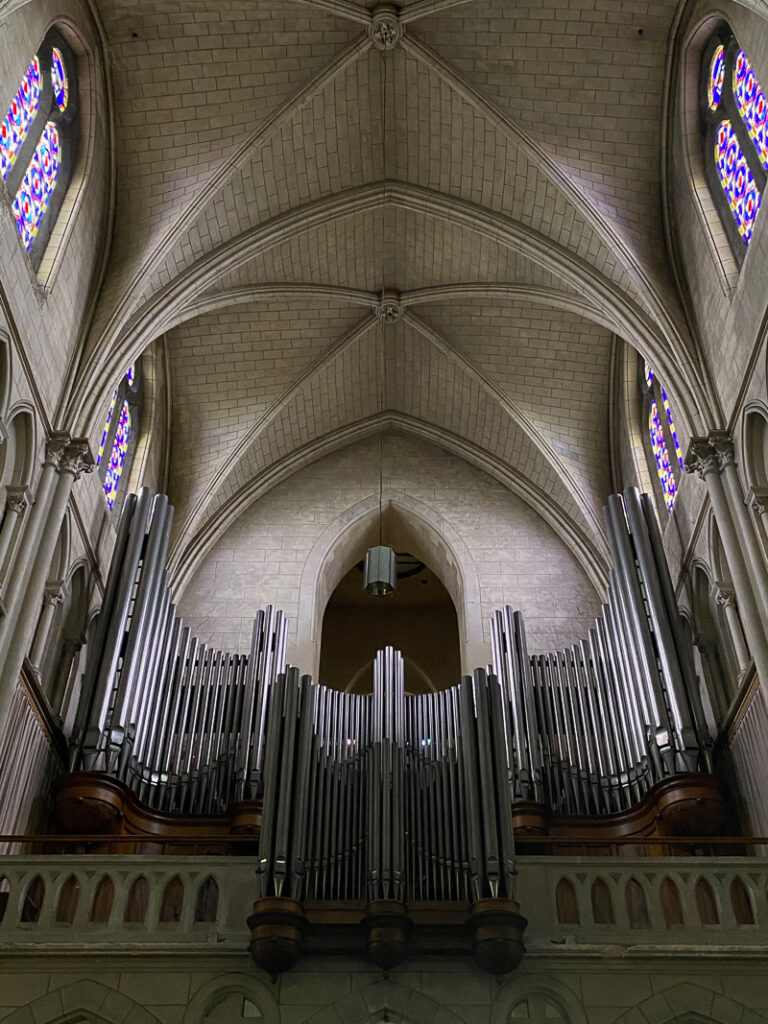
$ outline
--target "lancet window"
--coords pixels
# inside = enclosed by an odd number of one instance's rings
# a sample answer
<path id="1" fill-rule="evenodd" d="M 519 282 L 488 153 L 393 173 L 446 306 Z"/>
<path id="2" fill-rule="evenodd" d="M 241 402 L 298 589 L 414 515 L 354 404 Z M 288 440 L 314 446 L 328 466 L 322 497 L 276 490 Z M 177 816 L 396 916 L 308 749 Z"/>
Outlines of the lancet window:
<path id="1" fill-rule="evenodd" d="M 77 73 L 74 55 L 64 39 L 55 29 L 50 31 L 36 54 L 32 57 L 4 118 L 0 124 L 0 174 L 5 182 L 19 235 L 35 269 L 39 266 L 70 181 L 76 151 L 78 126 Z"/>
<path id="2" fill-rule="evenodd" d="M 669 400 L 665 389 L 656 376 L 651 366 L 644 363 L 643 386 L 646 397 L 647 425 L 650 452 L 659 484 L 660 493 L 668 513 L 673 509 L 683 468 L 683 457 Z"/>
<path id="3" fill-rule="evenodd" d="M 138 432 L 138 422 L 140 410 L 140 369 L 138 363 L 130 366 L 112 396 L 102 432 L 96 461 L 101 477 L 108 507 L 112 510 L 127 481 Z"/>
<path id="4" fill-rule="evenodd" d="M 739 260 L 743 257 L 750 242 L 765 188 L 768 166 L 768 106 L 765 95 L 747 55 L 725 25 L 712 38 L 704 53 L 701 84 L 701 104 L 705 153 L 705 166 L 711 190 L 733 248 Z"/>

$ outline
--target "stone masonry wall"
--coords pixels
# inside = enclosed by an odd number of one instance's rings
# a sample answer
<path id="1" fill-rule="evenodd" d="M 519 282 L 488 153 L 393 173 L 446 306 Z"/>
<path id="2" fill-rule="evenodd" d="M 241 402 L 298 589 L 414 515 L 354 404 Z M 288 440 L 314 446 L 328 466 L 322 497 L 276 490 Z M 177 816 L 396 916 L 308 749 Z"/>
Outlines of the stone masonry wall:
<path id="1" fill-rule="evenodd" d="M 384 499 L 417 501 L 426 514 L 447 523 L 463 543 L 470 564 L 463 567 L 477 579 L 485 641 L 489 636 L 487 621 L 494 610 L 508 603 L 524 612 L 530 651 L 550 650 L 583 637 L 599 609 L 598 596 L 577 561 L 551 527 L 526 504 L 500 484 L 462 460 L 424 442 L 399 434 L 386 434 L 384 448 Z M 289 661 L 297 647 L 305 649 L 307 637 L 296 635 L 303 568 L 318 539 L 336 522 L 340 533 L 352 508 L 378 495 L 378 440 L 372 439 L 352 445 L 322 459 L 283 482 L 243 513 L 207 556 L 178 601 L 180 614 L 203 641 L 232 650 L 248 651 L 255 611 L 271 602 L 289 615 Z M 364 555 L 364 548 L 355 554 L 343 571 Z"/>

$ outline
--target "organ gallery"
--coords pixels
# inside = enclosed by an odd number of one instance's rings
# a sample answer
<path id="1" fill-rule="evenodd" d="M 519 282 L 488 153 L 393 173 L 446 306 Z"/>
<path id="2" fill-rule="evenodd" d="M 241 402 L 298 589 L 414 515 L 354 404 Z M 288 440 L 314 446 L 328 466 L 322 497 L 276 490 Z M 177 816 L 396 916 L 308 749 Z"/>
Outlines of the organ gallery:
<path id="1" fill-rule="evenodd" d="M 760 0 L 528 3 L 524 0 L 0 0 L 0 1022 L 11 1024 L 751 1024 L 768 1023 L 768 741 L 768 405 L 765 315 L 768 23 Z"/>

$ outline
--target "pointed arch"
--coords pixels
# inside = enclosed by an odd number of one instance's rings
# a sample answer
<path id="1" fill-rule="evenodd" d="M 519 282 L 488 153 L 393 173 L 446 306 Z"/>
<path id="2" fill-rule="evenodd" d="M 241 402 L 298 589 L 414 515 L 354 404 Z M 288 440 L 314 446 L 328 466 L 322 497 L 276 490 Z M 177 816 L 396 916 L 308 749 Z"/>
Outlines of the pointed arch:
<path id="1" fill-rule="evenodd" d="M 385 490 L 384 508 L 405 518 L 413 538 L 413 553 L 422 558 L 439 576 L 449 593 L 459 616 L 459 630 L 462 648 L 462 665 L 474 667 L 473 659 L 485 657 L 479 580 L 471 552 L 451 524 L 417 499 L 402 493 L 388 495 Z M 319 664 L 319 647 L 323 613 L 328 599 L 351 563 L 354 551 L 365 550 L 365 539 L 379 515 L 378 496 L 371 496 L 343 512 L 327 526 L 313 546 L 302 570 L 296 635 L 310 638 L 310 649 L 295 653 L 294 659 L 314 675 Z"/>
<path id="2" fill-rule="evenodd" d="M 255 1004 L 261 1012 L 260 1024 L 280 1024 L 280 1012 L 274 995 L 267 985 L 248 974 L 229 973 L 221 975 L 202 985 L 195 993 L 189 1002 L 182 1018 L 182 1024 L 199 1024 L 219 1004 L 232 994 L 241 994 Z"/>
<path id="3" fill-rule="evenodd" d="M 72 1020 L 82 1017 L 97 1024 L 120 1024 L 131 1016 L 145 1024 L 160 1024 L 157 1018 L 147 1009 L 127 996 L 98 981 L 83 978 L 65 985 L 13 1010 L 4 1020 L 8 1024 L 29 1024 L 30 1020 L 49 1021 Z"/>
<path id="4" fill-rule="evenodd" d="M 651 1024 L 691 1024 L 695 1022 L 702 1024 L 716 1024 L 728 1020 L 740 1021 L 748 1015 L 751 1024 L 768 1024 L 768 1018 L 732 998 L 689 981 L 670 985 L 645 998 L 617 1018 L 612 1024 L 634 1024 L 640 1018 Z M 689 1006 L 697 1010 L 679 1012 L 672 1007 Z"/>
<path id="5" fill-rule="evenodd" d="M 576 894 L 573 884 L 568 878 L 563 877 L 558 882 L 555 891 L 555 899 L 558 924 L 580 924 L 580 918 Z"/>

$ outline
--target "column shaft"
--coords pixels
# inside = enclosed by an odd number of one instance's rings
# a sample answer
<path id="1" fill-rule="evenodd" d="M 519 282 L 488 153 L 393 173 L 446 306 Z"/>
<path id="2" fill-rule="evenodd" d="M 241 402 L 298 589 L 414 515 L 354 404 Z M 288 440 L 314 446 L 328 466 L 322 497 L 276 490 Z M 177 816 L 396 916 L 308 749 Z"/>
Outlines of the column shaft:
<path id="1" fill-rule="evenodd" d="M 723 545 L 738 603 L 741 610 L 747 641 L 761 679 L 768 685 L 768 645 L 759 608 L 753 590 L 721 477 L 718 459 L 714 447 L 704 438 L 694 438 L 691 442 L 686 459 L 686 468 L 699 473 L 706 483 L 713 511 Z"/>

